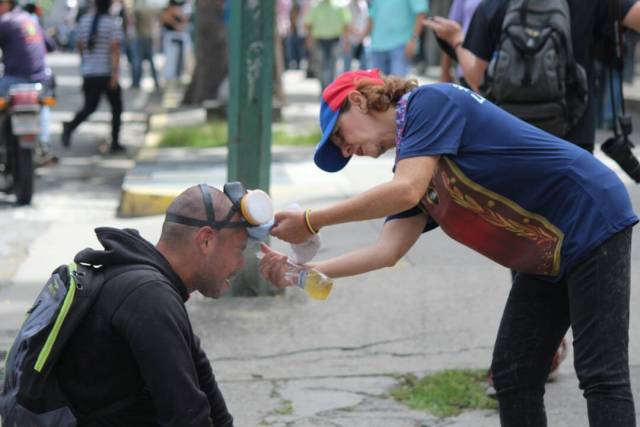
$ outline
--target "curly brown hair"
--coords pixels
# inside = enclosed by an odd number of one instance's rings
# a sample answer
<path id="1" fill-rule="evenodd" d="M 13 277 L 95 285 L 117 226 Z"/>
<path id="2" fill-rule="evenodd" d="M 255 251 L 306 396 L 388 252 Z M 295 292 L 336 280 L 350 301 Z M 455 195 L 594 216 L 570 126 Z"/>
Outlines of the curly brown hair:
<path id="1" fill-rule="evenodd" d="M 365 79 L 356 85 L 356 90 L 364 96 L 367 101 L 367 108 L 371 110 L 383 112 L 387 110 L 398 102 L 401 97 L 418 86 L 418 82 L 413 79 L 405 79 L 393 76 L 380 76 L 384 82 L 384 85 L 371 84 L 371 80 Z M 342 106 L 341 111 L 348 111 L 350 104 L 348 98 L 346 98 Z"/>

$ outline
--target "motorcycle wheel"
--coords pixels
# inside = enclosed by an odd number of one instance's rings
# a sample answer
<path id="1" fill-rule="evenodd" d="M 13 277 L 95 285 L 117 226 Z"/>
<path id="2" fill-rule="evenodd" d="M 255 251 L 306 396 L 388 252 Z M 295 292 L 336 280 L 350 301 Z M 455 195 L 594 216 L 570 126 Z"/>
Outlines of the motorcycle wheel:
<path id="1" fill-rule="evenodd" d="M 33 153 L 33 149 L 29 148 L 18 148 L 17 152 L 16 167 L 14 171 L 13 184 L 13 190 L 17 200 L 17 205 L 25 205 L 30 204 L 32 198 L 34 187 L 34 174 Z"/>

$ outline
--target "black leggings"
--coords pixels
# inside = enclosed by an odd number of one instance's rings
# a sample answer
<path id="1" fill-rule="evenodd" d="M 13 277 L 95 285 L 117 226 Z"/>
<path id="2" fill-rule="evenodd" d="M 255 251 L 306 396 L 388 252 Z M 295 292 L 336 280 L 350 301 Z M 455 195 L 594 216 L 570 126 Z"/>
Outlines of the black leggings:
<path id="1" fill-rule="evenodd" d="M 114 89 L 109 86 L 111 76 L 98 76 L 96 77 L 84 77 L 83 83 L 84 103 L 83 107 L 76 115 L 69 125 L 70 131 L 74 130 L 94 112 L 98 106 L 102 93 L 105 93 L 110 104 L 112 115 L 112 129 L 111 133 L 112 139 L 111 145 L 119 145 L 119 136 L 121 124 L 121 114 L 123 109 L 121 88 L 118 84 Z"/>
<path id="2" fill-rule="evenodd" d="M 636 427 L 635 415 L 629 375 L 628 343 L 630 291 L 630 263 L 631 227 L 614 235 L 597 248 L 585 259 L 570 269 L 559 283 L 549 283 L 533 275 L 516 274 L 501 322 L 495 346 L 491 369 L 500 407 L 500 418 L 502 427 L 543 427 L 547 425 L 543 399 L 545 384 L 554 354 L 570 325 L 574 338 L 574 364 L 583 394 L 587 401 L 590 427 Z"/>

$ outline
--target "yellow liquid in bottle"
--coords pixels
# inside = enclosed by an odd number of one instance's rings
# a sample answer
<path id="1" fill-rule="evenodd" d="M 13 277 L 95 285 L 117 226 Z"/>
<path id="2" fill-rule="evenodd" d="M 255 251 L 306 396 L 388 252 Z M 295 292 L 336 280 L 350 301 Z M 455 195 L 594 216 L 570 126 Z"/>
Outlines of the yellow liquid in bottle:
<path id="1" fill-rule="evenodd" d="M 310 270 L 307 274 L 306 279 L 304 283 L 304 289 L 311 298 L 318 300 L 326 300 L 330 294 L 333 284 L 332 279 L 320 273 L 315 270 Z"/>

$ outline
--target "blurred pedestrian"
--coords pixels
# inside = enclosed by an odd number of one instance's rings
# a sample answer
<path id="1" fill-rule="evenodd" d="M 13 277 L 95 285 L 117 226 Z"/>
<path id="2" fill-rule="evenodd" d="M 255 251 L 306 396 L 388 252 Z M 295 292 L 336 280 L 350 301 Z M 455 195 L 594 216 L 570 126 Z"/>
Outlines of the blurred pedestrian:
<path id="1" fill-rule="evenodd" d="M 49 77 L 47 72 L 46 59 L 47 48 L 44 33 L 36 18 L 28 13 L 17 5 L 15 0 L 0 0 L 0 49 L 2 53 L 3 73 L 0 77 L 0 96 L 5 96 L 8 92 L 11 85 L 23 83 L 46 83 Z"/>
<path id="2" fill-rule="evenodd" d="M 114 17 L 110 15 L 111 0 L 96 0 L 93 12 L 84 15 L 78 25 L 77 48 L 81 57 L 81 71 L 83 79 L 84 106 L 76 114 L 71 122 L 63 122 L 63 130 L 61 138 L 62 145 L 66 148 L 70 147 L 73 131 L 93 113 L 98 106 L 102 94 L 106 95 L 111 107 L 112 116 L 111 127 L 111 140 L 109 149 L 110 153 L 119 153 L 125 150 L 120 141 L 121 114 L 123 109 L 121 88 L 119 82 L 120 48 L 123 38 L 122 27 Z"/>
<path id="3" fill-rule="evenodd" d="M 348 8 L 339 4 L 333 0 L 321 0 L 313 6 L 305 17 L 304 22 L 307 28 L 307 34 L 306 43 L 308 51 L 317 58 L 318 69 L 317 70 L 322 90 L 335 78 L 337 60 L 340 55 L 340 43 L 342 39 L 342 52 L 347 52 L 349 48 L 348 30 L 351 20 L 351 16 Z"/>
<path id="4" fill-rule="evenodd" d="M 186 15 L 184 10 L 185 0 L 169 0 L 168 5 L 162 10 L 161 19 L 163 38 L 163 50 L 165 57 L 164 69 L 163 71 L 165 82 L 170 85 L 174 82 L 179 81 L 182 75 L 191 47 L 191 37 L 189 31 L 189 19 Z"/>
<path id="5" fill-rule="evenodd" d="M 285 65 L 286 69 L 298 69 L 302 67 L 301 63 L 305 56 L 304 49 L 304 38 L 300 35 L 300 28 L 304 26 L 299 24 L 300 19 L 301 7 L 298 0 L 296 0 L 292 3 L 289 15 L 290 24 L 289 25 L 289 33 L 285 40 L 285 55 L 286 61 Z"/>
<path id="6" fill-rule="evenodd" d="M 298 34 L 301 40 L 302 58 L 306 60 L 305 68 L 306 70 L 306 78 L 316 78 L 317 74 L 317 59 L 308 48 L 307 45 L 308 30 L 305 21 L 306 17 L 310 11 L 316 0 L 296 0 L 296 4 L 298 5 L 296 17 L 297 21 L 296 25 Z"/>
<path id="7" fill-rule="evenodd" d="M 287 49 L 287 40 L 291 33 L 291 10 L 293 6 L 293 0 L 276 0 L 276 33 L 278 37 L 278 46 L 273 47 L 282 50 L 282 63 L 283 69 L 288 69 L 289 53 Z"/>
<path id="8" fill-rule="evenodd" d="M 416 54 L 417 44 L 423 27 L 422 21 L 426 16 L 428 9 L 427 0 L 372 0 L 369 12 L 370 16 L 367 33 L 371 35 L 371 53 L 372 65 L 386 75 L 394 75 L 403 77 L 409 74 L 411 61 Z"/>
<path id="9" fill-rule="evenodd" d="M 21 9 L 14 0 L 0 0 L 0 48 L 4 70 L 4 74 L 0 78 L 0 96 L 6 96 L 11 86 L 15 84 L 26 83 L 42 83 L 47 90 L 51 90 L 54 84 L 51 71 L 46 62 L 46 53 L 55 49 L 55 43 L 44 33 L 37 16 Z M 44 162 L 54 158 L 50 141 L 50 110 L 49 106 L 43 106 L 40 114 L 39 157 L 38 162 Z"/>
<path id="10" fill-rule="evenodd" d="M 157 91 L 160 87 L 160 85 L 154 60 L 154 24 L 157 19 L 157 13 L 147 5 L 145 0 L 139 0 L 134 11 L 136 35 L 137 35 L 138 57 L 139 63 L 138 67 L 140 71 L 139 77 L 142 78 L 144 61 L 148 62 L 150 71 L 154 82 L 154 86 Z M 136 82 L 139 85 L 140 81 Z M 137 84 L 133 82 L 134 86 Z"/>
<path id="11" fill-rule="evenodd" d="M 588 99 L 585 112 L 563 138 L 592 153 L 594 149 L 596 120 L 597 109 L 595 91 L 594 54 L 596 45 L 607 38 L 613 26 L 613 22 L 610 11 L 610 6 L 618 1 L 620 5 L 620 20 L 625 27 L 637 30 L 640 25 L 640 5 L 634 0 L 618 0 L 612 1 L 590 0 L 567 0 L 571 25 L 571 40 L 573 55 L 577 64 L 585 69 L 588 88 Z M 466 82 L 475 90 L 479 90 L 500 39 L 502 24 L 510 2 L 506 0 L 486 0 L 479 4 L 465 36 L 457 22 L 438 17 L 433 20 L 426 20 L 425 25 L 432 29 L 453 48 L 463 69 Z"/>
<path id="12" fill-rule="evenodd" d="M 349 7 L 352 19 L 349 28 L 349 40 L 350 46 L 343 58 L 343 70 L 348 71 L 352 69 L 352 59 L 358 60 L 358 69 L 367 69 L 369 64 L 368 55 L 369 43 L 370 39 L 367 34 L 369 15 L 367 0 L 350 0 Z"/>
<path id="13" fill-rule="evenodd" d="M 129 68 L 132 83 L 131 88 L 139 88 L 140 75 L 141 73 L 140 64 L 134 18 L 132 13 L 123 0 L 112 1 L 112 5 L 110 14 L 116 18 L 122 26 L 124 36 L 121 47 L 121 51 L 125 54 Z"/>

